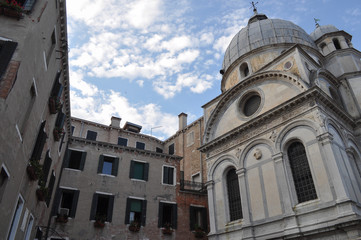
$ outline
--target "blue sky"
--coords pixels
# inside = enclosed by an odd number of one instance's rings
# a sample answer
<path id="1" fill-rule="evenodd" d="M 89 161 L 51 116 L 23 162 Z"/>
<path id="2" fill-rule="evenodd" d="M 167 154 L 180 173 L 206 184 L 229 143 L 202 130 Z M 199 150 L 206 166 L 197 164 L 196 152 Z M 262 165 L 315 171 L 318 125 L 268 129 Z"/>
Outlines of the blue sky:
<path id="1" fill-rule="evenodd" d="M 154 136 L 164 139 L 178 131 L 178 114 L 184 112 L 188 114 L 188 124 L 201 117 L 203 113 L 201 106 L 219 95 L 221 78 L 219 71 L 222 66 L 224 52 L 233 36 L 246 25 L 253 13 L 249 0 L 178 0 L 72 0 L 67 1 L 71 95 L 72 116 L 109 125 L 111 116 L 122 117 L 121 127 L 128 121 L 143 126 L 142 133 L 150 134 L 151 128 Z M 259 13 L 264 13 L 270 18 L 277 18 L 291 21 L 303 28 L 309 35 L 315 28 L 314 18 L 320 19 L 320 25 L 331 24 L 352 35 L 354 48 L 361 50 L 361 1 L 357 0 L 340 1 L 336 0 L 259 0 L 257 5 Z"/>

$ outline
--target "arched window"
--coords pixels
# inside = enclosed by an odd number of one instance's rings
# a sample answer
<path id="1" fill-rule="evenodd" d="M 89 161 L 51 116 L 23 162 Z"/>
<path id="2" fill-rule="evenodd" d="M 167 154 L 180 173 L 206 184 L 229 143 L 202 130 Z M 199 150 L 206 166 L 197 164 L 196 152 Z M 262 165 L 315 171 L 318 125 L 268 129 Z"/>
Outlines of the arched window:
<path id="1" fill-rule="evenodd" d="M 245 62 L 241 64 L 240 69 L 240 73 L 242 78 L 247 77 L 249 74 L 249 68 L 247 63 Z"/>
<path id="2" fill-rule="evenodd" d="M 226 179 L 227 183 L 228 201 L 229 205 L 230 221 L 232 221 L 243 218 L 241 201 L 239 188 L 238 179 L 235 169 L 231 169 L 227 174 Z"/>
<path id="3" fill-rule="evenodd" d="M 303 144 L 299 142 L 294 142 L 289 146 L 287 151 L 293 178 L 298 201 L 300 203 L 315 199 L 317 198 L 317 196 L 312 176 Z"/>
<path id="4" fill-rule="evenodd" d="M 321 50 L 323 54 L 327 54 L 325 52 L 326 46 L 326 45 L 323 41 L 320 45 Z"/>
<path id="5" fill-rule="evenodd" d="M 341 49 L 341 47 L 338 39 L 335 38 L 332 40 L 336 49 Z"/>

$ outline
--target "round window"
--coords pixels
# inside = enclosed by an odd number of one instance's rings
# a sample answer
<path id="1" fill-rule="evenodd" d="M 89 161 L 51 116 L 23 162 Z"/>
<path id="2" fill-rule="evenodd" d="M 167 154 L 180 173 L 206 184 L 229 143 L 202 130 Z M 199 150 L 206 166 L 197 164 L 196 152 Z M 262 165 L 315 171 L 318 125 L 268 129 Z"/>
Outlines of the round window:
<path id="1" fill-rule="evenodd" d="M 257 111 L 259 107 L 261 102 L 261 97 L 257 94 L 255 93 L 245 98 L 245 100 L 243 104 L 242 110 L 244 115 L 248 117 L 252 115 Z"/>

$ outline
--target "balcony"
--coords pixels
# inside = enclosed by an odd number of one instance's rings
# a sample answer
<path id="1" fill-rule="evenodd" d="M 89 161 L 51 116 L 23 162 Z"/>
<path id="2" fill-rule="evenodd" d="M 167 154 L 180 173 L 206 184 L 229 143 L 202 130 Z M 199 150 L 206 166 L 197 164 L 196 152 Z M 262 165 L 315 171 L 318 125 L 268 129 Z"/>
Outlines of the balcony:
<path id="1" fill-rule="evenodd" d="M 185 191 L 194 193 L 207 194 L 207 190 L 205 184 L 200 182 L 189 181 L 181 179 L 180 182 L 180 189 L 181 191 Z"/>

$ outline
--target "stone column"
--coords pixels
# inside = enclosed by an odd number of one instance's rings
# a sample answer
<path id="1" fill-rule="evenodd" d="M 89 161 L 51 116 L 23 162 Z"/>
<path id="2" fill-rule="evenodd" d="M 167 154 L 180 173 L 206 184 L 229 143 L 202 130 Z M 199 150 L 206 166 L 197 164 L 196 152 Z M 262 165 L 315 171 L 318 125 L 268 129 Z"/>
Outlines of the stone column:
<path id="1" fill-rule="evenodd" d="M 209 216 L 210 230 L 209 235 L 218 233 L 217 232 L 216 223 L 216 217 L 215 219 L 216 212 L 215 214 L 214 196 L 214 181 L 212 180 L 205 182 L 205 186 L 207 187 L 208 200 Z"/>
<path id="2" fill-rule="evenodd" d="M 337 202 L 341 202 L 344 200 L 349 200 L 349 197 L 347 192 L 346 191 L 347 186 L 345 185 L 345 181 L 341 175 L 337 162 L 339 160 L 336 160 L 334 154 L 332 146 L 333 136 L 329 133 L 327 132 L 322 134 L 318 136 L 317 137 L 318 140 L 322 145 L 321 149 L 324 150 L 320 153 L 323 154 L 326 160 L 327 168 L 329 172 L 330 180 L 332 181 L 330 184 L 332 188 L 333 185 L 336 196 L 336 200 Z"/>
<path id="3" fill-rule="evenodd" d="M 336 49 L 334 45 L 333 41 L 331 41 L 327 43 L 327 46 L 329 53 L 335 51 Z"/>
<path id="4" fill-rule="evenodd" d="M 238 177 L 240 192 L 241 201 L 242 207 L 243 221 L 243 225 L 250 225 L 251 220 L 249 211 L 250 207 L 248 201 L 247 195 L 247 191 L 245 177 L 245 168 L 241 168 L 236 171 Z"/>
<path id="5" fill-rule="evenodd" d="M 342 36 L 340 40 L 339 38 L 341 49 L 344 49 L 349 48 L 348 44 L 346 42 L 345 38 L 343 37 Z"/>

